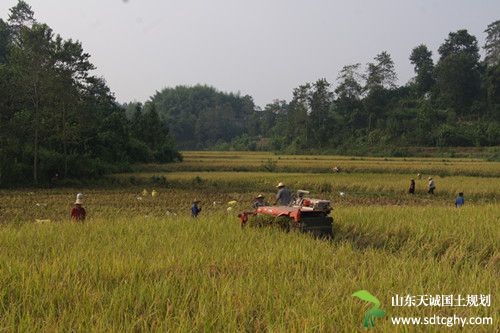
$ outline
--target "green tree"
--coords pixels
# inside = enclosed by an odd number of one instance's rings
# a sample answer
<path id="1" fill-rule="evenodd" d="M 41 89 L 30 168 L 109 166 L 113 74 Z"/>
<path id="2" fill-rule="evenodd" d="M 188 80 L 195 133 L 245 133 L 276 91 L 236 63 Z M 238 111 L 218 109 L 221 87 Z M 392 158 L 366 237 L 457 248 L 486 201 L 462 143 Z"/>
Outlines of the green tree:
<path id="1" fill-rule="evenodd" d="M 486 72 L 484 76 L 485 86 L 487 97 L 487 101 L 489 117 L 498 121 L 500 121 L 500 20 L 498 20 L 490 24 L 489 24 L 485 32 L 487 34 L 484 48 L 486 53 L 485 59 L 486 67 Z"/>
<path id="2" fill-rule="evenodd" d="M 337 80 L 339 83 L 335 91 L 339 99 L 348 100 L 358 100 L 362 97 L 363 89 L 362 82 L 363 76 L 360 72 L 361 63 L 357 63 L 352 65 L 347 65 L 342 68 L 337 78 Z"/>
<path id="3" fill-rule="evenodd" d="M 411 53 L 410 58 L 411 63 L 414 65 L 416 75 L 415 82 L 416 80 L 417 95 L 422 96 L 431 90 L 435 82 L 433 75 L 434 69 L 434 64 L 432 58 L 432 52 L 428 49 L 426 45 L 422 44 L 414 48 Z"/>
<path id="4" fill-rule="evenodd" d="M 486 73 L 484 77 L 486 90 L 487 94 L 488 114 L 489 118 L 500 122 L 500 64 L 494 66 L 488 66 Z"/>
<path id="5" fill-rule="evenodd" d="M 494 66 L 500 64 L 500 19 L 487 26 L 485 33 L 487 34 L 486 38 L 486 42 L 484 46 L 485 52 L 486 52 L 485 61 L 489 66 Z"/>
<path id="6" fill-rule="evenodd" d="M 309 139 L 308 135 L 309 131 L 309 115 L 310 111 L 309 106 L 309 100 L 311 85 L 309 84 L 304 84 L 293 90 L 293 98 L 290 104 L 287 116 L 287 128 L 285 138 L 285 144 L 295 150 L 300 150 L 309 146 Z"/>
<path id="7" fill-rule="evenodd" d="M 161 118 L 166 120 L 171 134 L 181 148 L 204 148 L 219 141 L 229 142 L 234 138 L 250 130 L 249 126 L 255 111 L 255 106 L 251 97 L 237 94 L 219 92 L 215 88 L 201 85 L 191 87 L 185 86 L 178 86 L 174 88 L 166 88 L 154 95 L 151 100 L 155 105 Z"/>
<path id="8" fill-rule="evenodd" d="M 1 19 L 0 20 L 0 64 L 5 63 L 6 61 L 11 36 L 10 31 L 8 24 Z"/>
<path id="9" fill-rule="evenodd" d="M 20 35 L 21 30 L 26 27 L 30 28 L 36 21 L 34 18 L 34 13 L 31 7 L 25 1 L 19 0 L 17 4 L 9 10 L 9 15 L 8 19 L 9 25 L 14 37 L 16 40 Z"/>
<path id="10" fill-rule="evenodd" d="M 375 62 L 373 63 L 369 63 L 367 69 L 365 90 L 367 94 L 364 100 L 364 107 L 366 111 L 368 119 L 368 131 L 372 130 L 377 119 L 383 117 L 387 102 L 388 102 L 388 90 L 396 89 L 396 83 L 397 77 L 392 59 L 386 51 L 383 51 L 374 58 Z"/>
<path id="11" fill-rule="evenodd" d="M 124 109 L 117 104 L 113 95 L 103 79 L 91 76 L 90 72 L 95 68 L 90 61 L 90 55 L 84 52 L 81 43 L 56 36 L 47 25 L 35 21 L 33 12 L 26 2 L 20 1 L 11 9 L 7 23 L 0 19 L 0 186 L 10 183 L 25 182 L 31 173 L 34 184 L 46 183 L 56 173 L 66 177 L 98 176 L 106 172 L 121 170 L 129 163 L 137 161 L 153 161 L 166 162 L 181 158 L 170 137 L 165 123 L 153 109 L 149 109 L 140 120 L 148 130 L 137 131 L 126 117 Z"/>
<path id="12" fill-rule="evenodd" d="M 374 57 L 375 63 L 369 63 L 368 65 L 366 77 L 366 89 L 369 93 L 378 88 L 391 89 L 396 88 L 397 75 L 394 68 L 394 63 L 389 53 L 385 51 L 383 51 Z"/>
<path id="13" fill-rule="evenodd" d="M 52 31 L 47 25 L 35 23 L 31 28 L 26 27 L 22 27 L 19 32 L 18 39 L 18 46 L 11 51 L 12 65 L 17 76 L 21 82 L 20 85 L 26 88 L 25 91 L 30 102 L 29 103 L 33 111 L 33 121 L 31 126 L 33 133 L 33 180 L 36 185 L 38 182 L 38 171 L 40 134 L 43 117 L 42 111 L 45 110 L 44 99 L 54 77 L 53 67 L 55 63 L 53 48 L 53 35 Z"/>
<path id="14" fill-rule="evenodd" d="M 339 83 L 335 91 L 337 98 L 335 102 L 335 111 L 337 114 L 337 123 L 347 120 L 349 127 L 356 128 L 364 127 L 366 118 L 363 113 L 363 107 L 362 100 L 364 88 L 362 84 L 363 76 L 360 72 L 361 63 L 356 63 L 356 64 L 344 66 L 337 77 Z"/>
<path id="15" fill-rule="evenodd" d="M 309 118 L 310 116 L 309 137 L 313 145 L 319 147 L 327 146 L 331 127 L 331 118 L 329 112 L 333 98 L 333 94 L 330 90 L 330 84 L 324 79 L 318 79 L 312 86 L 308 100 L 310 107 L 310 111 Z"/>
<path id="16" fill-rule="evenodd" d="M 478 96 L 480 85 L 480 81 L 479 60 L 480 56 L 476 38 L 468 33 L 467 30 L 458 30 L 460 31 L 450 33 L 448 37 L 443 44 L 439 47 L 440 59 L 436 67 L 436 76 L 437 86 L 439 90 L 439 96 L 444 107 L 451 106 L 456 113 L 463 116 L 467 115 L 473 102 Z"/>

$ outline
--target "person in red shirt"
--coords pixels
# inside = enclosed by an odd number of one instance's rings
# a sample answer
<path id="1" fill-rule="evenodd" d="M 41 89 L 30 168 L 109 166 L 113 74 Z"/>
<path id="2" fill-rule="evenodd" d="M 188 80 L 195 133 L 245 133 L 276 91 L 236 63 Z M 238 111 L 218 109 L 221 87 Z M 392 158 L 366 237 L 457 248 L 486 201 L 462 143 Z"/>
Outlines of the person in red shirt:
<path id="1" fill-rule="evenodd" d="M 78 222 L 82 222 L 85 220 L 86 216 L 86 212 L 82 205 L 83 203 L 83 194 L 78 192 L 74 206 L 71 211 L 71 219 Z"/>

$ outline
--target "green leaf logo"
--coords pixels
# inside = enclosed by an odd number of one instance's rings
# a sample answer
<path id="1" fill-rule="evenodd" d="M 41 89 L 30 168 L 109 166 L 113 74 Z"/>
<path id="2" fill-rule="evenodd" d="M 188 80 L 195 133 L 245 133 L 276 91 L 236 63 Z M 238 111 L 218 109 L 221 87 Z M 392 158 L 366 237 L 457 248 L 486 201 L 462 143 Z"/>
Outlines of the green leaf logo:
<path id="1" fill-rule="evenodd" d="M 375 327 L 375 318 L 381 318 L 385 315 L 385 311 L 379 308 L 380 306 L 380 302 L 377 297 L 373 296 L 369 291 L 365 290 L 360 290 L 353 293 L 352 296 L 373 304 L 373 307 L 366 312 L 364 316 L 364 328 Z"/>

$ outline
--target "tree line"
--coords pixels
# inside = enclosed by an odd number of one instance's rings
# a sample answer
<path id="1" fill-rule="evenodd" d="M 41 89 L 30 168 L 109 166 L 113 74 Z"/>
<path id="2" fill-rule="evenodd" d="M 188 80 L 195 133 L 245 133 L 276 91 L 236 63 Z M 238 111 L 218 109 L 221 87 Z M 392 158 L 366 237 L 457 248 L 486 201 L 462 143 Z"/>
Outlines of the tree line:
<path id="1" fill-rule="evenodd" d="M 255 105 L 251 96 L 222 92 L 207 85 L 179 86 L 158 91 L 145 103 L 118 104 L 104 79 L 93 74 L 95 68 L 80 42 L 60 37 L 47 25 L 36 21 L 31 7 L 21 0 L 10 11 L 7 20 L 0 19 L 0 186 L 23 183 L 46 184 L 52 179 L 96 177 L 105 173 L 127 170 L 131 163 L 168 162 L 183 159 L 175 147 L 193 149 L 273 150 L 289 152 L 328 152 L 365 154 L 380 151 L 398 154 L 398 147 L 409 146 L 439 147 L 444 146 L 492 146 L 500 144 L 500 20 L 489 24 L 486 29 L 485 57 L 481 58 L 477 39 L 465 30 L 452 31 L 437 50 L 439 58 L 434 62 L 431 50 L 424 44 L 416 46 L 409 54 L 409 61 L 414 65 L 415 76 L 407 83 L 398 87 L 394 63 L 388 52 L 382 51 L 368 64 L 355 63 L 342 67 L 335 84 L 323 79 L 301 85 L 294 90 L 291 101 L 277 100 L 261 109 Z"/>
<path id="2" fill-rule="evenodd" d="M 150 106 L 154 105 L 160 115 L 169 124 L 170 130 L 180 147 L 187 149 L 213 149 L 276 150 L 292 152 L 317 151 L 327 151 L 345 153 L 365 153 L 380 150 L 386 152 L 388 148 L 397 153 L 398 147 L 407 146 L 439 147 L 446 146 L 492 146 L 500 144 L 500 20 L 487 25 L 486 31 L 485 57 L 481 60 L 477 38 L 465 30 L 451 31 L 438 50 L 439 58 L 434 63 L 432 50 L 423 44 L 417 46 L 409 53 L 409 60 L 414 66 L 415 76 L 407 83 L 398 87 L 394 63 L 389 53 L 382 50 L 366 67 L 359 63 L 347 65 L 342 68 L 335 83 L 322 79 L 294 88 L 292 101 L 277 100 L 267 105 L 262 110 L 255 106 L 251 97 L 219 92 L 212 87 L 202 86 L 168 88 L 156 93 L 148 102 Z"/>
<path id="3" fill-rule="evenodd" d="M 10 11 L 7 21 L 0 19 L 0 186 L 19 183 L 43 185 L 54 179 L 96 177 L 108 172 L 126 170 L 131 162 L 167 162 L 180 159 L 180 155 L 176 150 L 165 122 L 161 121 L 154 109 L 136 114 L 133 122 L 126 117 L 125 109 L 117 103 L 104 79 L 93 75 L 94 66 L 78 41 L 66 40 L 55 34 L 49 26 L 36 20 L 30 5 L 21 0 Z"/>

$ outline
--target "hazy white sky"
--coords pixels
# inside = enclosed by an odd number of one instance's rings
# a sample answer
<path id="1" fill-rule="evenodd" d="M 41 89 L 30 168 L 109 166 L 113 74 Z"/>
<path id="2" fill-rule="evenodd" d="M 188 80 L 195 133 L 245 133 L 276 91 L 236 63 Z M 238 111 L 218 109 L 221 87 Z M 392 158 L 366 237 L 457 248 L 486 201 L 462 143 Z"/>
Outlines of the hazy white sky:
<path id="1" fill-rule="evenodd" d="M 136 100 L 144 101 L 161 88 L 181 84 L 207 83 L 221 90 L 251 94 L 258 105 L 263 106 L 276 98 L 289 100 L 293 87 L 324 77 L 333 83 L 341 67 L 347 64 L 369 62 L 379 51 L 386 50 L 393 56 L 401 85 L 414 75 L 408 59 L 411 48 L 425 42 L 437 55 L 437 49 L 449 32 L 464 28 L 476 36 L 482 46 L 484 42 L 484 30 L 488 24 L 500 18 L 500 0 L 355 0 L 347 1 L 325 0 L 71 0 L 27 0 L 33 8 L 38 21 L 45 22 L 64 37 L 80 40 L 96 66 L 98 74 L 104 76 L 120 102 Z M 16 4 L 18 0 L 0 0 L 0 17 L 7 18 L 9 8 Z"/>

